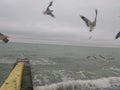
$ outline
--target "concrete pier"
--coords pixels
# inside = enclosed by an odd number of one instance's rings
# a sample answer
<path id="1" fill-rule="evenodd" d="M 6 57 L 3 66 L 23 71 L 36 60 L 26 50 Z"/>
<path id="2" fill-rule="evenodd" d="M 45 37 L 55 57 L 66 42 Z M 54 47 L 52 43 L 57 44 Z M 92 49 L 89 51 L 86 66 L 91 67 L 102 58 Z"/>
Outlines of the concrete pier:
<path id="1" fill-rule="evenodd" d="M 28 60 L 20 60 L 16 62 L 15 65 L 10 73 L 2 85 L 1 84 L 0 90 L 33 90 L 33 85 L 32 80 L 31 69 L 30 64 Z"/>
<path id="2" fill-rule="evenodd" d="M 24 70 L 23 68 L 23 73 L 21 86 L 21 90 L 33 90 L 33 86 L 32 79 L 31 69 L 29 61 L 24 61 L 25 65 Z"/>

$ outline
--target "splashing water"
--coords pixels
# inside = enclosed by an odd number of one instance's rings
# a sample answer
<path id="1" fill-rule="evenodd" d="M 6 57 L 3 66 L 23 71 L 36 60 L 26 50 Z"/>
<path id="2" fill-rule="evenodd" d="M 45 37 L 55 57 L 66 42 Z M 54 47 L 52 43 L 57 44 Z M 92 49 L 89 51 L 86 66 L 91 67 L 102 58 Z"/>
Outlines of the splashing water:
<path id="1" fill-rule="evenodd" d="M 44 86 L 35 87 L 35 90 L 120 90 L 120 77 L 110 77 L 108 78 L 104 78 L 93 80 L 76 80 L 64 82 L 59 83 L 55 84 L 48 85 Z"/>

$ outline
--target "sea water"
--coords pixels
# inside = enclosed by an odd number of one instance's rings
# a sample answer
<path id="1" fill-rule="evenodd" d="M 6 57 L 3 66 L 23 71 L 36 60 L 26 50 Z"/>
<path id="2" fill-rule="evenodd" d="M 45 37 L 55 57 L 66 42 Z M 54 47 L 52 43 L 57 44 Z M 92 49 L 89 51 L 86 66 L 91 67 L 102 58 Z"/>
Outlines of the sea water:
<path id="1" fill-rule="evenodd" d="M 79 46 L 65 45 L 59 45 L 41 44 L 13 43 L 3 44 L 5 43 L 0 43 L 0 85 L 1 85 L 11 70 L 18 57 L 23 53 L 29 58 L 31 66 L 34 89 L 35 90 L 120 90 L 120 48 L 116 48 L 96 47 Z"/>

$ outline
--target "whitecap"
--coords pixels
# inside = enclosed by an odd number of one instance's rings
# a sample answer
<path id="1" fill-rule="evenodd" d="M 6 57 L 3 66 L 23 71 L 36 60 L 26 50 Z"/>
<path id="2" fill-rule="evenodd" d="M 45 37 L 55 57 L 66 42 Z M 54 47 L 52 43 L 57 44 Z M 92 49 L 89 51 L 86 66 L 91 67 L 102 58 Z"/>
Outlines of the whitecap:
<path id="1" fill-rule="evenodd" d="M 120 77 L 110 77 L 108 78 L 102 78 L 94 80 L 73 80 L 65 82 L 62 82 L 54 84 L 44 86 L 34 87 L 35 90 L 119 90 L 120 88 Z"/>

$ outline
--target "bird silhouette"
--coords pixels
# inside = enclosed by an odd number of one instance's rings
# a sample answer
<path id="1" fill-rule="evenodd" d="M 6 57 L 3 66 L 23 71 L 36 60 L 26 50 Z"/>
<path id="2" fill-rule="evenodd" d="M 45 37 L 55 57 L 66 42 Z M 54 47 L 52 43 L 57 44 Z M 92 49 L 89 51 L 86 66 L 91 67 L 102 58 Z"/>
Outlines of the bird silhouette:
<path id="1" fill-rule="evenodd" d="M 118 39 L 120 36 L 120 32 L 118 32 L 115 38 L 116 39 Z"/>
<path id="2" fill-rule="evenodd" d="M 7 36 L 1 33 L 0 34 L 0 40 L 1 40 L 5 43 L 7 43 L 9 41 Z"/>
<path id="3" fill-rule="evenodd" d="M 95 17 L 94 21 L 92 22 L 88 19 L 85 17 L 81 15 L 80 16 L 82 20 L 86 23 L 87 27 L 89 27 L 89 32 L 93 31 L 94 27 L 96 26 L 97 16 L 97 9 L 95 9 L 96 16 Z"/>
<path id="4" fill-rule="evenodd" d="M 54 1 L 51 1 L 48 6 L 46 10 L 44 11 L 43 12 L 44 15 L 49 15 L 54 18 L 55 17 L 53 13 L 52 14 L 53 10 L 49 10 L 51 9 L 48 7 L 52 6 L 53 2 Z"/>

